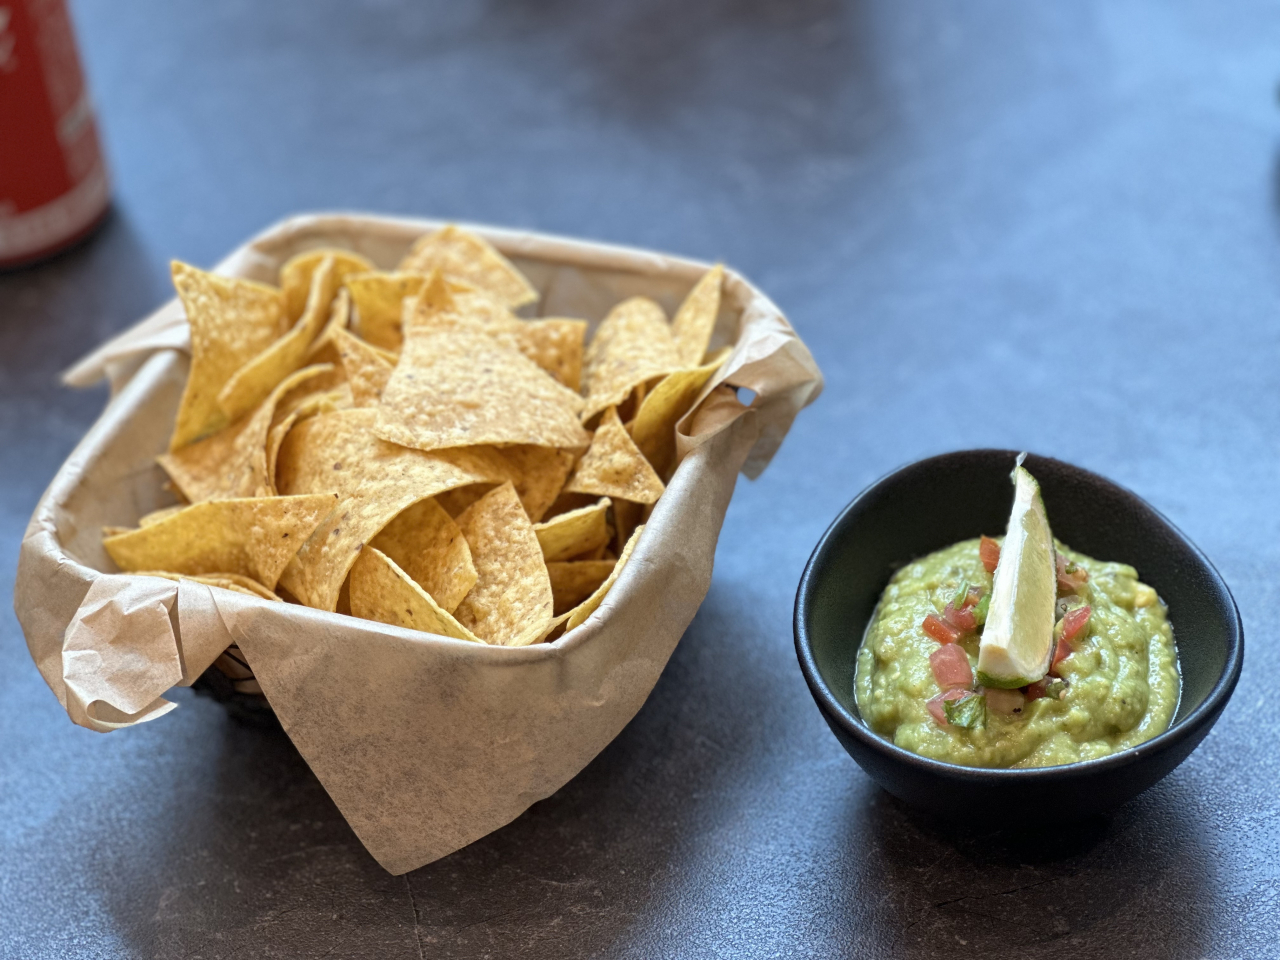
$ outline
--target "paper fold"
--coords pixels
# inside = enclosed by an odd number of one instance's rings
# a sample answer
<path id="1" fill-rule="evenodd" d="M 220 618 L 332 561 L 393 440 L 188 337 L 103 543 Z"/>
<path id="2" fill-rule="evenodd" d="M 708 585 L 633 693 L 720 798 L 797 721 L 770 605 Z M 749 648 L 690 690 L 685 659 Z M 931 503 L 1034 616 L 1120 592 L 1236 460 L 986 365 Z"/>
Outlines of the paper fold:
<path id="1" fill-rule="evenodd" d="M 495 829 L 570 780 L 620 731 L 642 705 L 709 588 L 716 541 L 739 470 L 753 477 L 767 464 L 800 408 L 821 391 L 821 377 L 807 350 L 772 303 L 742 277 L 729 271 L 714 344 L 734 345 L 729 359 L 678 427 L 680 465 L 649 520 L 632 559 L 597 613 L 558 642 L 517 649 L 476 645 L 184 582 L 116 574 L 99 541 L 102 524 L 128 525 L 167 501 L 153 457 L 165 447 L 186 372 L 187 331 L 180 307 L 171 303 L 99 349 L 65 374 L 71 384 L 110 378 L 114 397 L 42 497 L 23 542 L 14 601 L 33 659 L 74 722 L 101 732 L 158 718 L 173 707 L 164 692 L 195 680 L 229 645 L 237 644 L 286 731 L 371 853 L 392 873 L 402 873 L 447 854 Z M 670 313 L 707 266 L 657 254 L 516 232 L 476 228 L 524 271 L 543 294 L 541 314 L 579 316 L 597 323 L 615 302 L 637 293 L 652 296 Z M 220 272 L 272 281 L 281 262 L 298 251 L 325 245 L 345 246 L 388 268 L 432 222 L 337 214 L 290 219 L 254 239 L 219 264 Z M 750 409 L 737 400 L 734 386 L 755 392 Z"/>

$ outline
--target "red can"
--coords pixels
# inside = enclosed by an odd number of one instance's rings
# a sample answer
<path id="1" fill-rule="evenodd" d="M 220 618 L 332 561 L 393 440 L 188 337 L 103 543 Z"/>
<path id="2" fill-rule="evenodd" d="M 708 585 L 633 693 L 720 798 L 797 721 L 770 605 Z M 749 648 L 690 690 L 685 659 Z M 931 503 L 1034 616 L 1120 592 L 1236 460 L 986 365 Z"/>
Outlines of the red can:
<path id="1" fill-rule="evenodd" d="M 73 29 L 64 0 L 0 0 L 0 268 L 41 258 L 71 244 L 92 230 L 108 209 L 109 187 L 94 117 L 79 60 Z"/>

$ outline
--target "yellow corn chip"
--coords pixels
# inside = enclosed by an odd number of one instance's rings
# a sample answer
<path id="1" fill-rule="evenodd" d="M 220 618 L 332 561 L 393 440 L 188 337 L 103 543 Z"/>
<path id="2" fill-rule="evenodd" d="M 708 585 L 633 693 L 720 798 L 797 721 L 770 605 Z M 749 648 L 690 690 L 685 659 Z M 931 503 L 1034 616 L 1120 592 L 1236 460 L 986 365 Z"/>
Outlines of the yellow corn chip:
<path id="1" fill-rule="evenodd" d="M 399 350 L 403 337 L 400 327 L 406 298 L 416 298 L 427 279 L 422 273 L 396 273 L 372 272 L 345 277 L 346 288 L 350 290 L 357 317 L 357 331 L 361 338 L 371 344 L 389 350 Z"/>
<path id="2" fill-rule="evenodd" d="M 385 440 L 423 450 L 487 444 L 524 444 L 568 448 L 583 446 L 590 440 L 575 416 L 582 400 L 522 355 L 502 347 L 480 330 L 458 328 L 410 330 L 399 363 L 383 392 L 378 412 L 376 433 Z"/>
<path id="3" fill-rule="evenodd" d="M 338 284 L 332 259 L 325 259 L 312 276 L 311 294 L 303 314 L 291 330 L 235 373 L 218 394 L 218 405 L 230 422 L 238 419 L 258 405 L 279 382 L 303 364 L 309 348 L 324 326 Z"/>
<path id="4" fill-rule="evenodd" d="M 716 265 L 702 277 L 687 296 L 672 321 L 672 336 L 676 344 L 681 366 L 691 367 L 699 365 L 705 356 L 716 322 L 719 311 L 724 270 L 722 265 Z"/>
<path id="5" fill-rule="evenodd" d="M 459 280 L 488 293 L 511 309 L 537 301 L 539 295 L 523 275 L 493 247 L 481 238 L 454 225 L 449 225 L 438 231 L 420 238 L 400 264 L 399 270 L 427 274 L 438 268 L 447 278 Z"/>
<path id="6" fill-rule="evenodd" d="M 188 318 L 191 340 L 191 368 L 179 407 L 169 449 L 176 450 L 225 426 L 230 421 L 217 402 L 219 390 L 236 371 L 269 347 L 276 338 L 284 309 L 281 291 L 251 281 L 219 277 L 174 260 L 171 266 L 173 281 Z"/>
<path id="7" fill-rule="evenodd" d="M 496 486 L 492 483 L 484 483 L 471 485 L 450 490 L 438 495 L 435 499 L 450 516 L 456 519 L 468 508 Z"/>
<path id="8" fill-rule="evenodd" d="M 448 513 L 432 498 L 416 503 L 400 513 L 372 542 L 436 601 L 440 608 L 451 614 L 477 581 L 477 574 L 468 545 L 460 530 Z"/>
<path id="9" fill-rule="evenodd" d="M 285 301 L 285 327 L 278 332 L 282 334 L 301 317 L 307 306 L 313 281 L 313 276 L 326 257 L 332 258 L 334 265 L 333 269 L 339 282 L 349 274 L 357 274 L 375 270 L 374 265 L 364 258 L 350 251 L 334 248 L 322 248 L 298 254 L 285 263 L 280 272 L 280 282 Z"/>
<path id="10" fill-rule="evenodd" d="M 209 437 L 158 458 L 159 462 L 183 496 L 193 503 L 209 500 L 271 496 L 274 492 L 269 469 L 268 436 L 277 404 L 284 395 L 301 384 L 332 371 L 330 365 L 317 365 L 297 371 L 280 383 L 253 413 Z"/>
<path id="11" fill-rule="evenodd" d="M 138 523 L 138 527 L 145 527 L 164 519 L 178 512 L 189 504 L 178 504 L 153 511 L 139 518 Z M 125 531 L 130 528 L 124 528 Z"/>
<path id="12" fill-rule="evenodd" d="M 576 392 L 580 387 L 583 359 L 583 345 L 587 325 L 585 321 L 562 318 L 547 318 L 527 321 L 515 321 L 520 325 L 511 331 L 515 347 L 564 386 Z"/>
<path id="13" fill-rule="evenodd" d="M 533 528 L 511 484 L 506 483 L 490 492 L 466 510 L 458 519 L 458 524 L 470 548 L 478 576 L 476 585 L 457 607 L 455 614 L 459 622 L 490 643 L 508 643 L 536 625 L 550 620 L 553 614 L 553 597 L 545 563 Z"/>
<path id="14" fill-rule="evenodd" d="M 730 351 L 726 348 L 704 365 L 690 369 L 675 371 L 664 378 L 646 395 L 630 428 L 632 439 L 660 476 L 667 477 L 675 463 L 676 447 L 675 431 L 677 422 L 686 414 L 710 378 L 723 363 Z"/>
<path id="15" fill-rule="evenodd" d="M 352 567 L 350 578 L 350 612 L 356 617 L 456 639 L 482 642 L 439 605 L 392 560 L 374 546 L 368 546 L 360 555 Z"/>
<path id="16" fill-rule="evenodd" d="M 607 512 L 611 502 L 608 498 L 602 498 L 596 504 L 561 514 L 545 522 L 535 524 L 534 529 L 546 562 L 565 561 L 607 546 L 610 539 L 610 532 L 607 522 Z"/>
<path id="17" fill-rule="evenodd" d="M 612 560 L 585 560 L 568 562 L 548 562 L 547 567 L 552 588 L 555 615 L 571 611 L 598 589 L 611 574 L 617 562 Z"/>
<path id="18" fill-rule="evenodd" d="M 583 374 L 583 387 L 587 399 L 581 416 L 586 423 L 607 407 L 621 405 L 637 386 L 681 367 L 680 357 L 662 308 L 647 298 L 633 297 L 615 307 L 598 328 L 586 352 Z"/>
<path id="19" fill-rule="evenodd" d="M 164 570 L 182 574 L 204 574 L 233 573 L 252 578 L 268 588 L 274 588 L 282 570 L 320 523 L 334 510 L 336 500 L 329 495 L 223 500 L 195 504 L 144 528 L 104 539 L 104 548 L 122 571 Z"/>
<path id="20" fill-rule="evenodd" d="M 276 470 L 277 485 L 282 494 L 332 492 L 340 497 L 339 505 L 302 548 L 281 576 L 281 584 L 301 602 L 320 609 L 334 610 L 343 582 L 360 551 L 399 513 L 415 502 L 467 484 L 505 481 L 510 468 L 495 451 L 460 449 L 426 453 L 382 442 L 371 431 L 377 412 L 368 408 L 356 408 L 310 417 L 295 424 L 281 443 Z"/>
<path id="21" fill-rule="evenodd" d="M 527 445 L 516 445 L 501 448 L 500 452 L 512 467 L 512 479 L 519 497 L 531 521 L 536 522 L 542 519 L 547 510 L 556 499 L 573 468 L 575 457 L 572 452 L 553 448 Z"/>
<path id="22" fill-rule="evenodd" d="M 368 407 L 377 405 L 396 364 L 386 359 L 382 352 L 346 331 L 338 331 L 334 337 L 347 380 L 350 385 L 353 405 L 357 407 Z"/>
<path id="23" fill-rule="evenodd" d="M 337 349 L 333 342 L 336 332 L 349 330 L 351 315 L 351 299 L 349 291 L 344 287 L 340 287 L 336 292 L 330 305 L 328 318 L 324 326 L 307 351 L 306 359 L 307 363 L 326 362 L 336 362 Z"/>
<path id="24" fill-rule="evenodd" d="M 628 434 L 618 416 L 616 408 L 610 406 L 601 420 L 587 452 L 579 462 L 571 478 L 564 488 L 566 493 L 581 493 L 620 498 L 641 503 L 654 503 L 665 490 L 662 481 Z"/>
<path id="25" fill-rule="evenodd" d="M 566 632 L 584 623 L 600 605 L 626 566 L 644 528 L 640 525 L 629 538 L 621 554 L 607 578 L 590 596 L 571 611 L 567 618 L 565 628 Z"/>
<path id="26" fill-rule="evenodd" d="M 254 596 L 271 601 L 282 602 L 281 598 L 251 578 L 233 573 L 191 574 L 182 574 L 165 571 L 136 571 L 137 575 L 157 577 L 173 581 L 188 580 Z"/>

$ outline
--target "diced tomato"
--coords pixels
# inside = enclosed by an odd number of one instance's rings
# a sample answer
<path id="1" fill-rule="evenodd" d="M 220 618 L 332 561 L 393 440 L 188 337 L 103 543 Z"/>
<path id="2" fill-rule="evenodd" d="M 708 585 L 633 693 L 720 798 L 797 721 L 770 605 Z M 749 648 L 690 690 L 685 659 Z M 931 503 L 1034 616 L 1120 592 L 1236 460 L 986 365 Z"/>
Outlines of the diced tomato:
<path id="1" fill-rule="evenodd" d="M 1042 679 L 1023 688 L 1025 699 L 1028 703 L 1032 701 L 1046 696 L 1046 689 L 1047 681 Z"/>
<path id="2" fill-rule="evenodd" d="M 1073 651 L 1070 643 L 1060 638 L 1055 647 L 1053 658 L 1049 671 L 1051 674 L 1058 675 L 1057 671 L 1060 663 L 1072 654 Z"/>
<path id="3" fill-rule="evenodd" d="M 980 602 L 983 592 L 980 587 L 971 587 L 967 593 L 961 605 L 962 609 L 968 609 L 974 607 Z"/>
<path id="4" fill-rule="evenodd" d="M 962 632 L 956 627 L 934 614 L 928 614 L 921 625 L 925 633 L 940 643 L 945 644 L 954 643 L 960 639 Z"/>
<path id="5" fill-rule="evenodd" d="M 930 662 L 934 678 L 943 691 L 959 687 L 969 688 L 974 679 L 967 655 L 960 645 L 952 643 L 942 645 L 931 653 Z"/>
<path id="6" fill-rule="evenodd" d="M 1062 640 L 1070 642 L 1080 633 L 1087 624 L 1091 615 L 1091 607 L 1087 605 L 1068 611 L 1063 618 Z"/>
<path id="7" fill-rule="evenodd" d="M 953 689 L 932 698 L 926 702 L 926 707 L 938 724 L 945 727 L 949 725 L 946 719 L 944 702 L 948 701 L 957 700 L 969 695 L 969 691 L 964 689 Z"/>
<path id="8" fill-rule="evenodd" d="M 1000 546 L 997 541 L 984 535 L 980 541 L 980 558 L 984 567 L 988 573 L 994 574 L 1000 557 Z"/>
<path id="9" fill-rule="evenodd" d="M 1057 565 L 1057 580 L 1060 593 L 1076 594 L 1088 579 L 1088 572 L 1074 563 L 1069 563 L 1063 556 L 1058 555 L 1056 559 Z"/>
<path id="10" fill-rule="evenodd" d="M 952 603 L 948 603 L 943 615 L 944 620 L 961 631 L 967 633 L 975 631 L 977 626 L 976 618 L 972 610 L 966 607 L 957 610 Z"/>

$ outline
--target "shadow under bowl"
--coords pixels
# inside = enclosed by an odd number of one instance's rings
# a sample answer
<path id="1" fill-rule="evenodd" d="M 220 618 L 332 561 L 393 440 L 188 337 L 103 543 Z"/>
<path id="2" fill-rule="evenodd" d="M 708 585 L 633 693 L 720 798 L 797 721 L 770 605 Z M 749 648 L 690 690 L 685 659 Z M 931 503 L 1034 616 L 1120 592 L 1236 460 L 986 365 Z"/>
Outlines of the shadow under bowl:
<path id="1" fill-rule="evenodd" d="M 973 449 L 925 459 L 896 470 L 857 495 L 825 532 L 808 562 L 798 589 L 793 619 L 799 666 L 825 719 L 847 752 L 881 787 L 907 803 L 946 818 L 1025 825 L 1029 821 L 1073 819 L 1110 810 L 1156 783 L 1186 758 L 1216 722 L 1236 686 L 1243 660 L 1243 630 L 1230 590 L 1204 555 L 1162 515 L 1129 491 L 1093 473 L 1050 458 L 1029 455 L 1025 464 L 1041 485 L 1055 538 L 1092 557 L 1131 564 L 1168 606 L 1182 680 L 1181 701 L 1170 729 L 1144 743 L 1101 759 L 1051 767 L 1024 769 L 971 768 L 921 757 L 874 733 L 861 719 L 854 696 L 855 661 L 864 632 L 893 573 L 904 564 L 961 540 L 1004 532 L 1014 493 L 1009 477 L 1017 452 Z"/>

